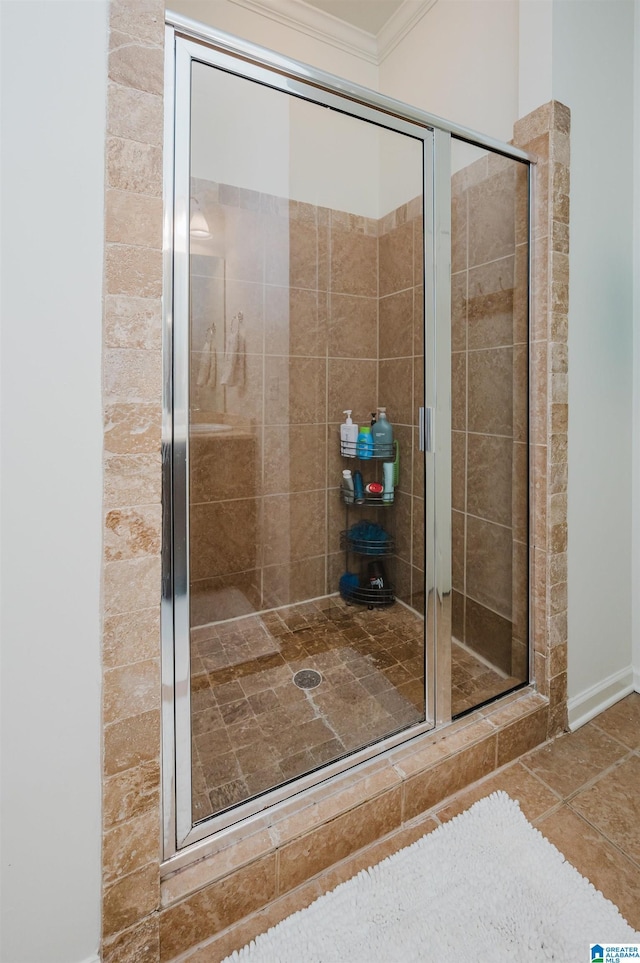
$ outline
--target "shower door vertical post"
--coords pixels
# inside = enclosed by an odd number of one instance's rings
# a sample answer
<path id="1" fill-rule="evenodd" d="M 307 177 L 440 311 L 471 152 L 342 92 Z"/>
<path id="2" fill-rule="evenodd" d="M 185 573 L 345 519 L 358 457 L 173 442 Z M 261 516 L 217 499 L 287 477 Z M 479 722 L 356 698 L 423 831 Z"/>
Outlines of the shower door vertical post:
<path id="1" fill-rule="evenodd" d="M 175 57 L 174 178 L 173 341 L 173 479 L 174 493 L 173 518 L 174 610 L 174 631 L 176 641 L 174 659 L 176 767 L 176 833 L 178 848 L 192 829 L 192 791 L 191 780 L 192 766 L 190 662 L 189 467 L 190 354 L 190 237 L 189 233 L 191 161 L 191 84 L 192 56 L 186 45 L 177 45 Z"/>
<path id="2" fill-rule="evenodd" d="M 527 297 L 526 301 L 527 317 L 528 356 L 527 371 L 528 382 L 527 403 L 527 466 L 526 470 L 527 510 L 526 514 L 527 564 L 526 597 L 528 601 L 526 625 L 528 644 L 528 681 L 536 679 L 534 636 L 534 607 L 532 603 L 534 596 L 534 520 L 540 508 L 536 505 L 536 487 L 533 476 L 532 454 L 539 439 L 536 435 L 531 414 L 534 404 L 533 386 L 534 382 L 534 360 L 531 346 L 534 340 L 534 294 L 533 290 L 535 243 L 534 236 L 535 214 L 537 201 L 536 190 L 536 164 L 529 164 L 527 172 L 527 208 L 528 224 L 527 239 L 528 243 L 527 270 Z"/>
<path id="3" fill-rule="evenodd" d="M 435 476 L 432 415 L 435 402 L 435 338 L 437 267 L 435 259 L 437 242 L 436 227 L 436 212 L 434 190 L 437 161 L 437 133 L 435 129 L 429 150 L 425 144 L 424 169 L 424 205 L 425 209 L 423 242 L 424 274 L 424 337 L 423 342 L 424 394 L 420 402 L 423 407 L 416 417 L 419 438 L 414 453 L 414 458 L 423 458 L 424 480 L 424 558 L 422 562 L 424 573 L 425 665 L 425 696 L 426 718 L 436 725 L 437 691 L 437 660 L 436 653 L 437 619 L 434 588 L 435 530 Z"/>
<path id="4" fill-rule="evenodd" d="M 173 692 L 174 682 L 174 616 L 173 591 L 175 567 L 173 560 L 173 305 L 173 239 L 174 217 L 173 205 L 165 200 L 163 218 L 163 383 L 162 435 L 161 444 L 162 480 L 162 570 L 161 625 L 162 652 L 161 667 L 162 699 L 162 794 L 163 854 L 166 859 L 176 851 L 176 818 L 175 773 L 176 764 L 175 715 Z M 175 147 L 174 126 L 175 102 L 175 29 L 167 24 L 165 28 L 164 118 L 165 136 L 163 160 L 163 195 L 165 199 L 174 197 L 174 151 Z"/>
<path id="5" fill-rule="evenodd" d="M 451 137 L 450 132 L 434 129 L 434 248 L 435 282 L 433 296 L 433 311 L 434 319 L 433 336 L 427 341 L 434 353 L 431 369 L 435 380 L 430 402 L 435 408 L 435 427 L 433 440 L 434 482 L 433 500 L 434 508 L 434 600 L 436 627 L 435 638 L 435 666 L 436 674 L 435 721 L 438 726 L 451 720 L 451 644 L 452 592 L 451 461 Z"/>

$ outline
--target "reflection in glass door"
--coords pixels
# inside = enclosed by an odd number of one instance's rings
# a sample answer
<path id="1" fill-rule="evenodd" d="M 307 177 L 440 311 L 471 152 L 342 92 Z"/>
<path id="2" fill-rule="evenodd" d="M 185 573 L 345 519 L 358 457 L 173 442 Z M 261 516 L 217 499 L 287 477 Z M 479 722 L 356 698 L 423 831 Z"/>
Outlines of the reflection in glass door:
<path id="1" fill-rule="evenodd" d="M 191 744 L 190 764 L 177 765 L 178 810 L 185 836 L 194 824 L 232 812 L 295 780 L 315 781 L 395 738 L 433 726 L 433 680 L 425 643 L 425 473 L 418 428 L 424 401 L 425 186 L 432 165 L 432 132 L 323 93 L 323 105 L 194 60 L 176 91 L 190 94 L 190 136 L 185 147 L 176 133 L 176 232 L 188 233 L 188 250 L 177 241 L 174 310 L 174 439 L 185 439 L 174 446 L 174 553 L 176 652 L 182 639 L 189 663 L 176 656 L 176 676 L 183 672 L 187 687 L 176 701 L 176 739 Z M 341 426 L 349 409 L 362 441 L 341 443 Z"/>

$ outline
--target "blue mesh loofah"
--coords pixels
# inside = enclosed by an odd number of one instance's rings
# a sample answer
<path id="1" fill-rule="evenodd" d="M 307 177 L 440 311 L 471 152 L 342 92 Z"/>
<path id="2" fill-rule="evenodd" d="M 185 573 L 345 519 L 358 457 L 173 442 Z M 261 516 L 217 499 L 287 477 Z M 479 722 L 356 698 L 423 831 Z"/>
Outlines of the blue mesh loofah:
<path id="1" fill-rule="evenodd" d="M 357 574 L 349 572 L 345 572 L 341 577 L 339 583 L 339 589 L 343 598 L 348 599 L 354 596 L 355 593 L 359 587 L 360 581 Z"/>
<path id="2" fill-rule="evenodd" d="M 349 541 L 360 553 L 375 555 L 386 549 L 389 539 L 389 535 L 381 526 L 376 523 L 365 520 L 363 520 L 351 526 L 348 532 L 348 537 Z"/>

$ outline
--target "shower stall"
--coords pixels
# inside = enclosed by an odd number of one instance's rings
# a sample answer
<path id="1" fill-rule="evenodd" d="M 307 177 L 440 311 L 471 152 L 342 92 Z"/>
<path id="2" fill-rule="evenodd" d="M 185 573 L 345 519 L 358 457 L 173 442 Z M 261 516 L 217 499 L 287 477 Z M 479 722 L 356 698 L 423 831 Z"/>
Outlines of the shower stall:
<path id="1" fill-rule="evenodd" d="M 526 153 L 460 129 L 408 106 L 222 34 L 200 37 L 196 29 L 172 32 L 167 51 L 165 286 L 163 693 L 165 847 L 169 854 L 430 729 L 444 726 L 529 682 L 529 506 L 528 424 L 530 207 L 530 158 Z M 357 426 L 367 426 L 384 406 L 393 436 L 385 447 L 341 446 L 340 425 L 349 409 Z M 345 470 L 357 481 L 354 494 L 342 484 Z"/>

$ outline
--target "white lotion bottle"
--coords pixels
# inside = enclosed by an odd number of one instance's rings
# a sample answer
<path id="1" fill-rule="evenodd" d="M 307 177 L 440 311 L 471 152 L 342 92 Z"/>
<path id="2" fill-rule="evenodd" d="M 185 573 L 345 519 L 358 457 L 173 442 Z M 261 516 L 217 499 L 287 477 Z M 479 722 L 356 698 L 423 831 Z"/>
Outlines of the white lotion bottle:
<path id="1" fill-rule="evenodd" d="M 341 484 L 343 499 L 346 504 L 354 504 L 354 485 L 351 470 L 345 469 L 342 474 L 342 484 Z"/>
<path id="2" fill-rule="evenodd" d="M 358 435 L 358 425 L 354 424 L 351 417 L 352 411 L 353 410 L 349 409 L 342 412 L 347 416 L 345 422 L 340 426 L 341 448 L 341 455 L 344 457 L 351 457 L 355 458 L 356 454 L 356 446 Z"/>

